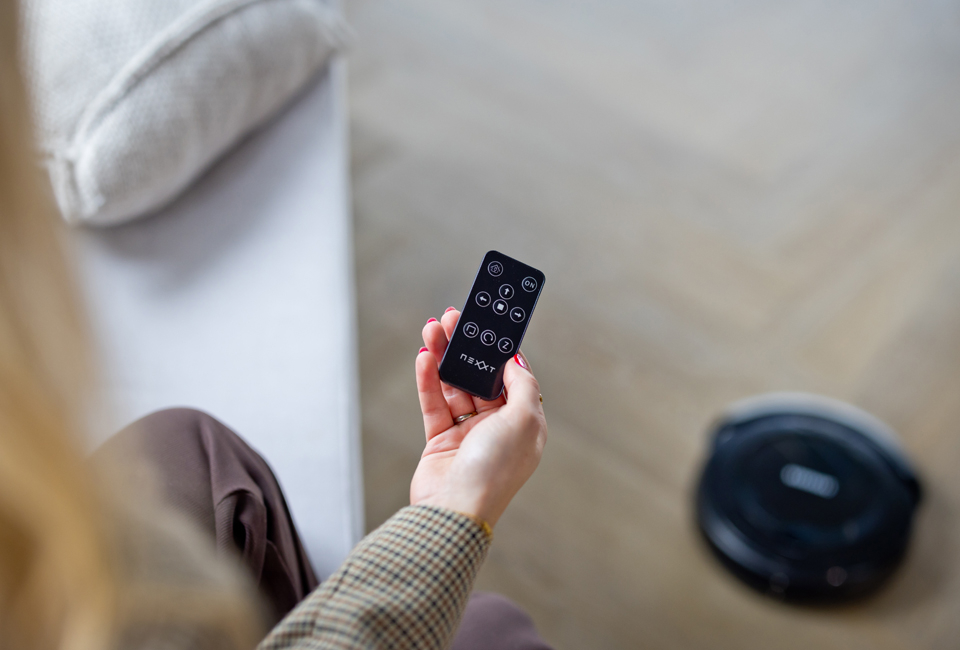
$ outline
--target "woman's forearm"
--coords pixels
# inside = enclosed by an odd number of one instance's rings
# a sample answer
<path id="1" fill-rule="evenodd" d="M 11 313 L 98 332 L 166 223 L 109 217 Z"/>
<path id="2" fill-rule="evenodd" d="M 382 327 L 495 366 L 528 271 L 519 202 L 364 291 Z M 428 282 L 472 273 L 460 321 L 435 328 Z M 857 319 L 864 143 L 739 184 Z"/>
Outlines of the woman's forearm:
<path id="1" fill-rule="evenodd" d="M 359 544 L 336 572 L 274 628 L 259 646 L 259 650 L 350 648 L 446 649 L 455 633 L 478 571 L 492 542 L 489 528 L 463 514 L 432 506 L 411 506 L 401 510 Z"/>

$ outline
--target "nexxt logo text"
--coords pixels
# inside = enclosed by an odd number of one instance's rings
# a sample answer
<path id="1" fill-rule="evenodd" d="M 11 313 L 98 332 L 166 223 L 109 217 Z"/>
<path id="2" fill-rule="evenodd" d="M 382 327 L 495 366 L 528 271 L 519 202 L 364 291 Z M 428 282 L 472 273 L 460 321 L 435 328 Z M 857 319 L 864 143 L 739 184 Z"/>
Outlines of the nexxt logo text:
<path id="1" fill-rule="evenodd" d="M 477 360 L 463 353 L 460 355 L 460 359 L 465 361 L 470 364 L 474 365 L 482 371 L 488 371 L 492 373 L 496 370 L 494 367 L 481 360 Z"/>

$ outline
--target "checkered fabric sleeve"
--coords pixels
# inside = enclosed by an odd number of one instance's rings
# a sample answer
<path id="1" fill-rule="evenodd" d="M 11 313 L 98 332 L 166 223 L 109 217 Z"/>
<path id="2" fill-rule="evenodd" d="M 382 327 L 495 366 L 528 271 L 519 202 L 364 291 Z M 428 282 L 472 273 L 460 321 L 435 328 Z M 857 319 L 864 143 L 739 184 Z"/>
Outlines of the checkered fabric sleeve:
<path id="1" fill-rule="evenodd" d="M 491 541 L 489 528 L 463 514 L 430 506 L 409 506 L 400 511 L 360 543 L 336 572 L 280 622 L 259 646 L 259 650 L 301 649 L 305 650 L 374 648 L 443 650 L 449 646 L 466 604 L 476 575 L 485 557 Z"/>

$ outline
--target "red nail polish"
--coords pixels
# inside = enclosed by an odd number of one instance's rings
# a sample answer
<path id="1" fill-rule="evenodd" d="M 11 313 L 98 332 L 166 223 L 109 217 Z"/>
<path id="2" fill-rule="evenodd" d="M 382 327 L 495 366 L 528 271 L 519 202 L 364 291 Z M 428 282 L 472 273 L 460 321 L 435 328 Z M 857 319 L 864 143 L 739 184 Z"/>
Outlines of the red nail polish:
<path id="1" fill-rule="evenodd" d="M 444 313 L 446 313 L 450 311 L 455 309 L 455 307 L 451 306 L 447 308 L 446 309 Z"/>
<path id="2" fill-rule="evenodd" d="M 514 357 L 515 362 L 520 366 L 525 369 L 528 369 L 526 362 L 518 353 Z"/>
<path id="3" fill-rule="evenodd" d="M 433 322 L 437 322 L 437 319 L 433 318 L 429 318 L 431 319 L 428 319 L 427 323 Z"/>
<path id="4" fill-rule="evenodd" d="M 428 351 L 428 348 L 426 347 L 421 347 L 418 353 L 418 355 L 424 353 L 422 352 Z"/>

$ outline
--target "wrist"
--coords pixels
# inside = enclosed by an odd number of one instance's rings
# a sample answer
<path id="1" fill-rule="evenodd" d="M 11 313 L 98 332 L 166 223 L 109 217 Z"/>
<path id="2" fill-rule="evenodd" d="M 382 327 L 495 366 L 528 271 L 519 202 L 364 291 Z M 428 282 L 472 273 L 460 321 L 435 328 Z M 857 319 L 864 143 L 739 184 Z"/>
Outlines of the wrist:
<path id="1" fill-rule="evenodd" d="M 432 495 L 412 505 L 428 505 L 442 508 L 462 514 L 473 519 L 482 526 L 492 535 L 492 530 L 502 513 L 486 504 L 483 498 L 471 495 L 452 493 L 446 493 Z"/>

